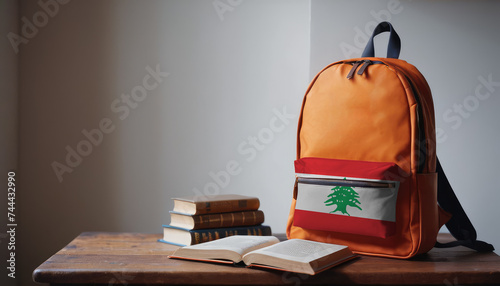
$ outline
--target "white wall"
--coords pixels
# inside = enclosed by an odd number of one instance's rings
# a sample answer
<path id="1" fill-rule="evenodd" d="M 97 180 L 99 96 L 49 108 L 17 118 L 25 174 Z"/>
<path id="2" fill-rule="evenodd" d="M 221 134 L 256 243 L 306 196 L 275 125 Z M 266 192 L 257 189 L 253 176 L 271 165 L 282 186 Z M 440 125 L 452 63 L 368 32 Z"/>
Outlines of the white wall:
<path id="1" fill-rule="evenodd" d="M 217 13 L 212 1 L 73 1 L 58 7 L 58 11 L 27 43 L 21 45 L 20 62 L 20 150 L 20 177 L 23 191 L 19 199 L 22 224 L 19 230 L 21 248 L 22 285 L 28 285 L 33 269 L 83 231 L 122 231 L 159 233 L 169 221 L 169 212 L 173 207 L 170 197 L 195 194 L 195 188 L 203 192 L 204 186 L 214 181 L 208 174 L 223 171 L 229 161 L 236 161 L 242 171 L 218 192 L 254 195 L 261 199 L 261 208 L 274 232 L 284 232 L 292 194 L 296 128 L 297 118 L 302 96 L 308 83 L 309 35 L 309 1 L 217 1 L 235 5 L 223 13 Z M 94 137 L 98 143 L 81 162 L 72 157 L 74 168 L 66 163 L 67 147 L 84 150 L 87 139 L 81 132 L 96 129 L 104 118 L 109 134 Z M 143 101 L 132 103 L 127 114 L 121 100 L 122 94 L 140 91 L 148 67 L 168 74 L 154 89 L 155 81 L 149 78 L 146 86 L 151 88 Z M 283 128 L 270 135 L 270 120 L 284 110 L 295 117 L 285 120 Z M 36 1 L 22 1 L 21 16 L 30 19 L 41 9 Z M 260 135 L 266 143 L 250 158 L 248 137 Z M 52 168 L 54 161 L 66 165 L 72 172 L 63 174 L 61 183 Z"/>
<path id="2" fill-rule="evenodd" d="M 18 200 L 20 225 L 18 229 L 20 285 L 29 285 L 33 269 L 83 231 L 106 231 L 161 232 L 161 225 L 169 222 L 168 212 L 173 206 L 170 197 L 194 194 L 215 182 L 210 173 L 221 173 L 229 161 L 236 161 L 242 170 L 220 192 L 260 196 L 267 223 L 277 232 L 284 232 L 291 196 L 295 150 L 296 122 L 302 97 L 311 76 L 328 63 L 346 57 L 339 47 L 341 43 L 355 44 L 356 27 L 363 29 L 374 18 L 372 14 L 387 8 L 387 1 L 310 1 L 270 1 L 88 1 L 74 0 L 62 5 L 20 47 L 19 70 L 20 122 L 19 195 Z M 438 153 L 462 203 L 477 228 L 480 238 L 499 245 L 499 238 L 492 219 L 499 213 L 493 204 L 498 200 L 495 159 L 500 159 L 496 145 L 498 132 L 493 125 L 499 118 L 493 111 L 498 104 L 498 91 L 478 106 L 456 129 L 442 118 L 445 111 L 474 94 L 479 75 L 499 80 L 497 49 L 499 39 L 493 12 L 498 10 L 497 2 L 441 2 L 414 1 L 400 3 L 403 10 L 390 16 L 403 40 L 402 57 L 421 69 L 434 91 L 438 127 L 444 129 L 448 138 L 438 145 Z M 56 162 L 66 165 L 67 148 L 84 148 L 88 141 L 81 131 L 97 129 L 102 120 L 111 124 L 89 155 L 72 164 L 70 173 L 63 173 L 61 183 L 51 166 Z M 131 103 L 128 114 L 121 95 L 141 90 L 148 66 L 169 74 L 148 91 L 143 101 Z M 283 110 L 294 116 L 283 125 L 283 130 L 270 134 L 270 120 Z M 34 1 L 21 1 L 19 17 L 30 18 L 44 10 Z M 251 157 L 249 139 L 260 135 L 267 143 Z M 226 12 L 218 14 L 212 3 L 234 3 Z M 7 70 L 15 70 L 14 63 Z"/>
<path id="3" fill-rule="evenodd" d="M 401 38 L 402 43 L 401 58 L 415 65 L 425 76 L 433 92 L 437 127 L 439 130 L 437 152 L 444 169 L 461 203 L 478 232 L 478 238 L 491 243 L 500 249 L 500 234 L 497 221 L 500 211 L 496 204 L 500 199 L 499 167 L 500 153 L 498 146 L 500 134 L 497 124 L 500 120 L 500 79 L 498 51 L 500 47 L 500 31 L 498 27 L 499 1 L 394 1 L 339 1 L 317 0 L 311 2 L 311 77 L 327 64 L 341 59 L 360 56 L 368 37 L 371 33 L 375 22 L 390 20 Z M 381 35 L 376 38 L 376 56 L 386 57 L 387 36 Z M 476 96 L 476 87 L 482 84 L 481 78 L 487 81 L 490 76 L 494 86 L 480 88 L 480 94 Z M 477 99 L 486 93 L 491 93 L 488 99 Z"/>
<path id="4" fill-rule="evenodd" d="M 1 285 L 14 285 L 15 281 L 14 279 L 7 278 L 7 265 L 5 257 L 10 257 L 10 252 L 8 249 L 8 243 L 10 243 L 10 236 L 7 235 L 7 206 L 8 201 L 7 188 L 7 173 L 11 171 L 17 171 L 17 157 L 18 115 L 17 100 L 18 60 L 17 55 L 12 48 L 9 41 L 4 40 L 0 42 L 0 87 L 2 103 L 0 105 L 0 172 L 4 191 L 0 197 L 0 203 L 2 211 L 0 222 L 0 257 L 2 257 L 2 261 L 0 269 L 0 281 L 7 280 Z M 17 32 L 18 28 L 18 12 L 17 1 L 13 0 L 0 1 L 0 35 L 5 36 L 12 32 Z"/>

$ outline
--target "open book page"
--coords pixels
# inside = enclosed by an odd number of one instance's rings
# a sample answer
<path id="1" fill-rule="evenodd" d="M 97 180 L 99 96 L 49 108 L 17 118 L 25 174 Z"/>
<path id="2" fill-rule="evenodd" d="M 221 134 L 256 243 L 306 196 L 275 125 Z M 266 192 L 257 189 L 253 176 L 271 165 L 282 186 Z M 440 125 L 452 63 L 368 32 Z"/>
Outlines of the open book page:
<path id="1" fill-rule="evenodd" d="M 237 263 L 241 261 L 243 255 L 254 250 L 280 242 L 275 236 L 264 236 L 242 235 L 235 235 L 224 238 L 208 242 L 185 247 L 183 247 L 175 251 L 172 257 L 177 258 L 209 259 L 220 259 L 231 260 Z"/>
<path id="2" fill-rule="evenodd" d="M 278 244 L 257 250 L 254 253 L 268 254 L 269 255 L 289 260 L 304 262 L 308 262 L 313 261 L 318 258 L 325 256 L 338 251 L 348 247 L 339 245 L 322 243 L 304 240 L 294 239 L 289 240 L 285 241 Z"/>
<path id="3" fill-rule="evenodd" d="M 317 242 L 298 239 L 292 239 L 280 243 L 256 250 L 244 256 L 243 261 L 248 265 L 252 264 L 272 266 L 273 267 L 291 271 L 313 274 L 325 267 L 330 266 L 338 261 L 342 261 L 353 256 L 352 252 L 345 246 Z"/>

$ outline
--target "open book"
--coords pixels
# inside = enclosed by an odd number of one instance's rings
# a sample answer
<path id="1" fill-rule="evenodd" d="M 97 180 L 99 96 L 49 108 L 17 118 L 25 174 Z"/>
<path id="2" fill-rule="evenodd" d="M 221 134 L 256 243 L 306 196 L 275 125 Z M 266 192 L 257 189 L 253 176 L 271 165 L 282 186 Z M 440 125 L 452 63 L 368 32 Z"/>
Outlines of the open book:
<path id="1" fill-rule="evenodd" d="M 237 235 L 195 245 L 183 247 L 176 250 L 169 258 L 173 258 L 202 261 L 231 264 L 243 262 L 249 267 L 260 267 L 284 271 L 302 273 L 313 275 L 351 259 L 355 257 L 348 247 L 339 245 L 330 244 L 298 239 L 292 239 L 281 242 L 274 236 Z"/>

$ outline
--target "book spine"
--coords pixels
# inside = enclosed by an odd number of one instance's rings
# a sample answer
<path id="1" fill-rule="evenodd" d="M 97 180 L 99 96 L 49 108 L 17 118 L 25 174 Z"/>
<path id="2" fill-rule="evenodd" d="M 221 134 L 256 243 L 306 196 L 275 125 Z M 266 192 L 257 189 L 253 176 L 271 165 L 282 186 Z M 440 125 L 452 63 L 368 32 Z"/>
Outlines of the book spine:
<path id="1" fill-rule="evenodd" d="M 271 228 L 268 226 L 259 225 L 257 226 L 242 227 L 224 228 L 211 229 L 195 230 L 188 230 L 191 234 L 192 240 L 192 244 L 197 244 L 214 240 L 234 235 L 252 235 L 267 236 L 271 235 Z"/>
<path id="2" fill-rule="evenodd" d="M 255 211 L 251 211 L 235 212 L 214 214 L 198 215 L 192 216 L 194 221 L 194 225 L 193 229 L 223 228 L 227 227 L 246 226 L 258 225 L 264 222 L 264 213 L 260 210 Z"/>
<path id="3" fill-rule="evenodd" d="M 260 202 L 258 198 L 252 198 L 254 199 L 231 200 L 220 201 L 204 202 L 196 202 L 196 215 L 201 214 L 206 214 L 221 213 L 230 212 L 245 211 L 256 210 L 260 207 Z"/>

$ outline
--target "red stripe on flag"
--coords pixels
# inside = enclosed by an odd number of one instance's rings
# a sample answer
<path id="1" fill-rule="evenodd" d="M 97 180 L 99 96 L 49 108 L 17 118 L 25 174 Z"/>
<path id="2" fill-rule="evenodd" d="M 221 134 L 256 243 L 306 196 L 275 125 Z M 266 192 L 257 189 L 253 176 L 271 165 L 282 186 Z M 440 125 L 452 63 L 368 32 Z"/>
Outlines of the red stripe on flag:
<path id="1" fill-rule="evenodd" d="M 404 175 L 404 171 L 398 167 L 395 163 L 346 160 L 321 158 L 306 157 L 295 161 L 295 172 L 298 173 L 323 175 L 343 177 L 362 178 L 380 180 L 393 180 Z"/>
<path id="2" fill-rule="evenodd" d="M 343 215 L 325 213 L 301 210 L 296 208 L 294 216 L 294 225 L 300 227 L 308 229 L 317 230 L 331 231 L 363 235 L 385 238 L 394 234 L 396 226 L 395 222 L 347 216 Z"/>

